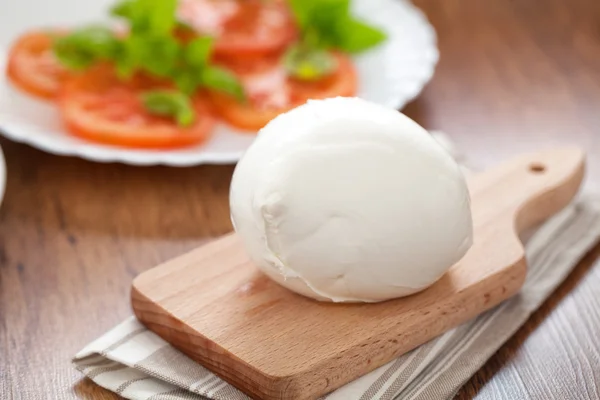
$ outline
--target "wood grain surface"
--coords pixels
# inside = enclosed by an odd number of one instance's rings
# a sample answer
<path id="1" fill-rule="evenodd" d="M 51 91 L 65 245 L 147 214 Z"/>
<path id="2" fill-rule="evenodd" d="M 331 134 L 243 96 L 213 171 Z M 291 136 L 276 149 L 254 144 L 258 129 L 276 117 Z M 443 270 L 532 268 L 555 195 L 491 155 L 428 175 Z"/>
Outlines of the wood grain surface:
<path id="1" fill-rule="evenodd" d="M 149 168 L 96 164 L 76 159 L 57 157 L 2 140 L 8 166 L 7 194 L 0 210 L 0 399 L 104 399 L 118 398 L 81 377 L 70 364 L 72 354 L 132 313 L 128 301 L 131 281 L 136 274 L 231 230 L 226 200 L 232 166 L 208 166 L 185 169 Z M 428 129 L 444 129 L 471 158 L 476 167 L 489 166 L 518 153 L 553 144 L 574 143 L 586 148 L 589 158 L 587 189 L 600 189 L 600 3 L 596 0 L 416 0 L 438 30 L 441 59 L 434 78 L 419 98 L 403 110 Z M 600 248 L 595 249 L 546 303 L 459 393 L 458 399 L 598 399 L 600 382 L 600 326 L 599 305 L 600 268 L 597 264 Z"/>

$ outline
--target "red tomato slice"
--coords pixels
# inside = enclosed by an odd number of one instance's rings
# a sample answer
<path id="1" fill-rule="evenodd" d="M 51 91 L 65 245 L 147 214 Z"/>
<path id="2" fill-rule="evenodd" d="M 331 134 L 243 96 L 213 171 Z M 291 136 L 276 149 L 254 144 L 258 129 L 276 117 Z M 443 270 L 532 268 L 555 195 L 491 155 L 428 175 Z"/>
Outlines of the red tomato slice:
<path id="1" fill-rule="evenodd" d="M 182 147 L 200 143 L 209 137 L 215 121 L 205 100 L 200 96 L 193 100 L 197 118 L 190 127 L 180 127 L 172 119 L 149 114 L 145 109 L 140 99 L 141 92 L 156 87 L 141 79 L 136 79 L 125 83 L 117 79 L 109 69 L 97 68 L 70 80 L 66 83 L 59 97 L 59 105 L 62 117 L 70 133 L 81 138 L 100 143 L 137 148 L 171 148 Z"/>
<path id="2" fill-rule="evenodd" d="M 211 100 L 215 110 L 225 121 L 238 128 L 255 131 L 262 128 L 271 120 L 280 114 L 304 103 L 310 99 L 321 99 L 340 96 L 347 97 L 355 95 L 357 90 L 357 74 L 351 61 L 347 56 L 336 54 L 339 68 L 334 74 L 316 82 L 307 82 L 299 81 L 287 77 L 280 64 L 271 64 L 270 68 L 263 64 L 255 68 L 246 66 L 247 70 L 243 70 L 241 66 L 235 65 L 229 67 L 240 76 L 249 98 L 246 104 L 241 103 L 230 97 L 220 93 L 211 93 Z"/>
<path id="3" fill-rule="evenodd" d="M 322 99 L 340 96 L 345 97 L 355 96 L 358 88 L 358 76 L 351 59 L 347 56 L 342 54 L 336 54 L 338 65 L 337 71 L 332 75 L 320 80 L 313 82 L 300 81 L 293 79 L 289 80 L 292 92 L 304 102 L 309 99 Z"/>
<path id="4" fill-rule="evenodd" d="M 9 53 L 8 63 L 6 73 L 13 84 L 32 95 L 47 99 L 53 99 L 57 94 L 62 84 L 70 75 L 68 71 L 63 67 L 55 57 L 52 51 L 52 37 L 50 32 L 29 32 L 19 38 L 12 47 Z"/>
<path id="5" fill-rule="evenodd" d="M 181 0 L 178 12 L 179 19 L 191 26 L 201 34 L 206 34 L 216 37 L 216 41 L 214 51 L 217 56 L 224 56 L 243 57 L 280 51 L 297 38 L 297 30 L 293 17 L 287 5 L 283 1 L 247 0 Z"/>

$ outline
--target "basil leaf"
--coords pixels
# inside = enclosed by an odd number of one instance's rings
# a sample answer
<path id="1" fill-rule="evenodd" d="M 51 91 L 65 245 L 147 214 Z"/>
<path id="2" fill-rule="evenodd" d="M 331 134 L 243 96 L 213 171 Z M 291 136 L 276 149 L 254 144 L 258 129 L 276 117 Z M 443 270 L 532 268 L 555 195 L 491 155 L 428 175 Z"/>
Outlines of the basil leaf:
<path id="1" fill-rule="evenodd" d="M 300 29 L 303 30 L 307 28 L 310 22 L 313 11 L 315 7 L 318 3 L 318 0 L 288 0 L 288 2 Z"/>
<path id="2" fill-rule="evenodd" d="M 148 14 L 151 30 L 155 34 L 159 35 L 164 34 L 168 34 L 172 31 L 176 24 L 176 11 L 178 0 L 139 0 L 146 2 L 149 8 L 148 10 Z"/>
<path id="3" fill-rule="evenodd" d="M 189 42 L 186 46 L 184 52 L 185 61 L 191 66 L 201 67 L 205 66 L 208 62 L 211 53 L 214 40 L 213 38 L 206 36 L 197 38 Z"/>
<path id="4" fill-rule="evenodd" d="M 336 28 L 337 21 L 341 18 L 344 19 L 349 15 L 349 8 L 350 4 L 349 0 L 290 0 L 290 5 L 300 29 L 304 32 L 308 30 L 317 32 L 322 36 L 337 35 Z"/>
<path id="5" fill-rule="evenodd" d="M 168 37 L 155 37 L 137 34 L 133 34 L 124 40 L 125 51 L 124 58 L 128 59 L 127 63 L 133 66 L 134 69 L 141 69 L 160 77 L 168 77 L 172 71 L 177 61 L 179 54 L 180 46 L 174 38 Z"/>
<path id="6" fill-rule="evenodd" d="M 194 71 L 187 70 L 183 70 L 175 74 L 173 78 L 178 89 L 184 93 L 188 95 L 192 95 L 197 89 L 201 82 L 200 83 L 201 78 L 199 73 Z"/>
<path id="7" fill-rule="evenodd" d="M 114 6 L 111 10 L 112 15 L 126 19 L 129 23 L 132 32 L 144 33 L 156 35 L 165 35 L 170 33 L 176 24 L 176 14 L 177 0 L 125 0 Z"/>
<path id="8" fill-rule="evenodd" d="M 344 30 L 346 33 L 339 42 L 339 49 L 351 53 L 358 53 L 378 45 L 386 39 L 385 33 L 365 23 L 355 19 L 349 19 L 345 24 Z"/>
<path id="9" fill-rule="evenodd" d="M 126 19 L 129 24 L 129 36 L 122 40 L 121 50 L 115 60 L 118 75 L 124 78 L 129 77 L 138 70 L 145 71 L 155 76 L 169 78 L 173 73 L 176 66 L 181 63 L 180 59 L 182 50 L 182 44 L 178 42 L 173 33 L 176 26 L 175 16 L 177 0 L 125 0 L 118 4 L 111 10 L 112 14 Z"/>
<path id="10" fill-rule="evenodd" d="M 202 71 L 201 80 L 203 86 L 231 95 L 240 101 L 244 101 L 246 97 L 243 87 L 235 75 L 226 69 L 214 66 L 208 66 Z"/>
<path id="11" fill-rule="evenodd" d="M 146 70 L 156 75 L 163 77 L 168 77 L 178 61 L 180 51 L 180 45 L 173 37 L 165 37 L 149 38 L 146 42 L 146 46 L 144 56 L 141 60 Z"/>
<path id="12" fill-rule="evenodd" d="M 385 39 L 385 34 L 376 28 L 356 19 L 351 15 L 350 0 L 289 0 L 292 11 L 301 31 L 300 43 L 306 48 L 319 49 L 337 49 L 352 53 L 356 53 L 377 45 Z"/>
<path id="13" fill-rule="evenodd" d="M 180 126 L 190 126 L 194 121 L 195 117 L 195 113 L 189 97 L 177 91 L 159 90 L 142 93 L 142 102 L 147 111 L 155 115 L 170 117 L 174 118 Z"/>
<path id="14" fill-rule="evenodd" d="M 118 51 L 119 43 L 113 32 L 107 28 L 98 26 L 91 26 L 74 31 L 67 35 L 55 38 L 53 44 L 53 49 L 54 53 L 61 63 L 69 68 L 77 70 L 88 68 L 93 63 L 102 60 L 106 60 L 113 59 Z"/>
<path id="15" fill-rule="evenodd" d="M 326 50 L 314 49 L 307 49 L 297 45 L 290 48 L 284 56 L 283 63 L 286 70 L 289 75 L 300 80 L 309 81 L 318 80 L 333 73 L 337 69 L 338 65 L 337 61 L 333 55 Z"/>
<path id="16" fill-rule="evenodd" d="M 110 10 L 110 14 L 116 17 L 121 17 L 130 20 L 134 19 L 134 16 L 136 4 L 136 0 L 126 0 L 118 3 L 113 6 Z"/>

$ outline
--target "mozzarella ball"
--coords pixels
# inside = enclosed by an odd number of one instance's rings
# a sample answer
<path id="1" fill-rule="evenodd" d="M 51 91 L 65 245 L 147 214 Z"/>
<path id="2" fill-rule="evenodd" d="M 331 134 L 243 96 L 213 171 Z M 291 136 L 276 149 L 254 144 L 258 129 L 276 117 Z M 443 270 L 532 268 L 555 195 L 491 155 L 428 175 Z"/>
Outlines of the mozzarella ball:
<path id="1" fill-rule="evenodd" d="M 394 110 L 356 98 L 338 98 L 314 100 L 277 117 L 264 127 L 237 165 L 231 182 L 230 201 L 232 223 L 251 260 L 269 277 L 290 290 L 317 300 L 339 302 L 377 302 L 409 295 L 422 290 L 436 282 L 451 266 L 462 258 L 472 244 L 472 220 L 469 194 L 465 180 L 457 163 L 423 128 L 406 116 Z"/>

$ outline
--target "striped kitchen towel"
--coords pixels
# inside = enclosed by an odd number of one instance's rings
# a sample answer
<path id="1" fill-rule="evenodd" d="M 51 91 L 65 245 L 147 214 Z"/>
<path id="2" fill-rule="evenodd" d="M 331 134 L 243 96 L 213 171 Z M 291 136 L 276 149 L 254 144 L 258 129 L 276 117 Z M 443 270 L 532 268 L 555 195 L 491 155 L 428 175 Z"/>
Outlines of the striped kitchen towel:
<path id="1" fill-rule="evenodd" d="M 520 293 L 493 309 L 325 396 L 327 400 L 416 399 L 428 400 L 452 398 L 458 390 L 516 331 L 564 279 L 578 262 L 600 238 L 600 200 L 587 197 L 578 200 L 539 228 L 527 241 L 526 252 L 529 264 L 527 279 Z M 212 399 L 223 400 L 250 399 L 245 395 L 181 353 L 144 327 L 132 317 L 87 346 L 75 356 L 73 361 L 77 369 L 99 385 L 128 399 L 140 400 Z"/>

